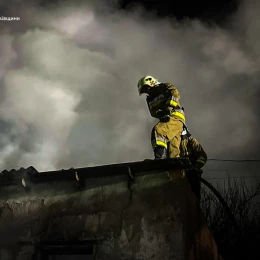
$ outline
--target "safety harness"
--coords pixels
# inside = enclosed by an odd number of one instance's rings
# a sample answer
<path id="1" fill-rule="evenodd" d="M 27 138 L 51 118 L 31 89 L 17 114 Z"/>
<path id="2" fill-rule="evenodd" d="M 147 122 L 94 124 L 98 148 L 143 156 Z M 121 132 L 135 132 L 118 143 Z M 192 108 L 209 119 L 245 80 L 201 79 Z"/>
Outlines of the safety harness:
<path id="1" fill-rule="evenodd" d="M 191 136 L 191 134 L 188 129 L 188 128 L 184 122 L 180 120 L 183 124 L 183 130 L 181 134 L 181 138 L 182 140 L 187 139 Z"/>

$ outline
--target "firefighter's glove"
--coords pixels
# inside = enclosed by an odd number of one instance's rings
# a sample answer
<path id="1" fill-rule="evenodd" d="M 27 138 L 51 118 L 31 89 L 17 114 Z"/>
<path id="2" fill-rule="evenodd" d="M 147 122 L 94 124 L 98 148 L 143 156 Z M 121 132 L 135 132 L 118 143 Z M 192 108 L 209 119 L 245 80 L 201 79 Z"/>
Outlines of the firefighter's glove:
<path id="1" fill-rule="evenodd" d="M 201 169 L 197 167 L 195 166 L 197 165 L 195 165 L 192 170 L 199 176 L 201 176 L 202 172 L 203 173 L 202 169 Z"/>
<path id="2" fill-rule="evenodd" d="M 196 162 L 194 166 L 194 169 L 197 169 L 197 171 L 202 171 L 201 168 L 205 165 L 201 162 Z"/>
<path id="3" fill-rule="evenodd" d="M 160 118 L 160 122 L 166 123 L 170 121 L 170 115 L 166 115 Z"/>

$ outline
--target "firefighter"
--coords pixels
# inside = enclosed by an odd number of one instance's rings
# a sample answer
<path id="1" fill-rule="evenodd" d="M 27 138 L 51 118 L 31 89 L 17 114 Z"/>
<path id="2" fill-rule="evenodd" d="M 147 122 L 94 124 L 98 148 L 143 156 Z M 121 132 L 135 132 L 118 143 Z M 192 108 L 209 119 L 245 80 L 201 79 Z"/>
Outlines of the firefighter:
<path id="1" fill-rule="evenodd" d="M 202 167 L 206 164 L 207 160 L 207 155 L 200 143 L 194 137 L 186 135 L 186 131 L 184 130 L 181 135 L 182 139 L 180 146 L 180 156 L 183 157 L 188 157 L 193 167 L 191 170 L 186 171 L 186 175 L 189 180 L 191 187 L 191 188 L 195 194 L 198 198 L 200 201 L 200 180 L 197 178 L 201 176 L 202 172 Z"/>
<path id="2" fill-rule="evenodd" d="M 180 102 L 180 94 L 177 88 L 170 83 L 162 83 L 160 82 L 152 76 L 146 76 L 141 78 L 138 82 L 138 89 L 139 95 L 143 94 L 147 94 L 147 103 L 151 116 L 160 120 L 153 128 L 151 135 L 151 141 L 154 153 L 155 159 L 175 158 L 180 156 L 180 150 L 181 134 L 185 125 L 185 116 L 183 107 L 181 107 Z"/>

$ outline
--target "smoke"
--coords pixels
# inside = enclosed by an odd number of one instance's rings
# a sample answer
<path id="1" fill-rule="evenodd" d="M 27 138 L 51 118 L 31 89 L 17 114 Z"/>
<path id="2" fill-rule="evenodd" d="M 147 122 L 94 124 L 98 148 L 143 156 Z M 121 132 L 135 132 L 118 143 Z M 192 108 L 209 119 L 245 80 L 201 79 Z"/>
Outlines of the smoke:
<path id="1" fill-rule="evenodd" d="M 136 82 L 145 74 L 152 74 L 161 81 L 172 82 L 180 91 L 182 104 L 185 108 L 188 126 L 193 135 L 199 140 L 211 158 L 217 157 L 238 159 L 258 156 L 260 140 L 256 131 L 259 126 L 258 98 L 259 92 L 260 49 L 257 19 L 260 5 L 252 0 L 241 5 L 238 11 L 224 28 L 210 27 L 197 20 L 187 20 L 180 22 L 164 18 L 156 18 L 154 14 L 148 14 L 139 6 L 130 13 L 112 8 L 116 1 L 111 1 L 111 6 L 107 6 L 101 1 L 72 1 L 60 2 L 50 5 L 28 4 L 24 6 L 21 1 L 15 1 L 4 9 L 3 16 L 21 16 L 21 21 L 1 21 L 0 56 L 0 169 L 6 169 L 33 166 L 40 171 L 72 167 L 79 167 L 139 160 L 153 157 L 150 141 L 150 131 L 156 120 L 150 117 L 144 97 L 138 97 Z"/>

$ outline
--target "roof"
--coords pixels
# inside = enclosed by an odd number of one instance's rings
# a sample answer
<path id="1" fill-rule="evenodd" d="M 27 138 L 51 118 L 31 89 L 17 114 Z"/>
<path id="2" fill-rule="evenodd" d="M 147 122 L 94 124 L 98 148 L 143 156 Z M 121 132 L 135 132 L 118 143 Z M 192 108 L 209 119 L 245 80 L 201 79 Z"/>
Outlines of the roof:
<path id="1" fill-rule="evenodd" d="M 174 159 L 154 160 L 147 160 L 141 161 L 107 165 L 79 168 L 72 168 L 65 170 L 64 169 L 55 171 L 39 172 L 32 166 L 26 168 L 21 168 L 18 170 L 13 169 L 9 171 L 5 170 L 1 172 L 0 177 L 0 186 L 21 185 L 22 183 L 24 187 L 26 187 L 26 183 L 30 182 L 35 184 L 40 182 L 63 181 L 76 181 L 80 183 L 88 178 L 93 178 L 123 175 L 127 174 L 132 180 L 136 174 L 143 175 L 156 172 L 157 171 L 164 171 L 180 169 L 189 169 L 192 167 L 189 159 L 185 158 L 172 158 Z"/>

